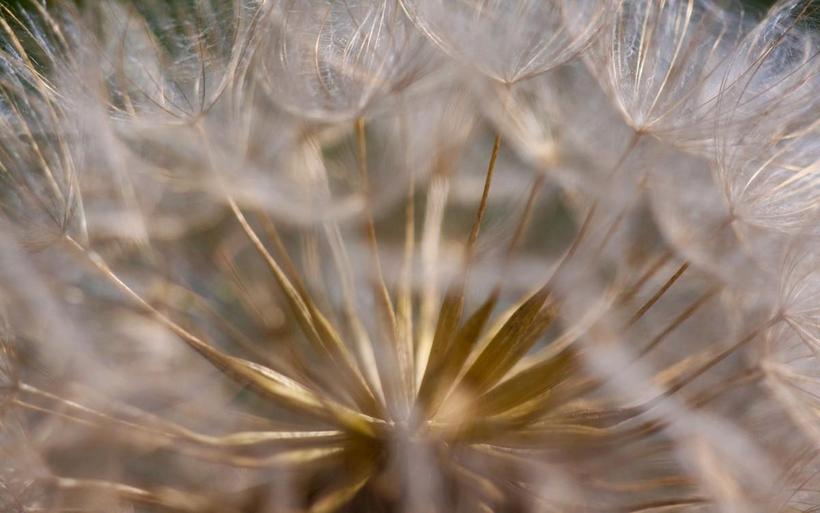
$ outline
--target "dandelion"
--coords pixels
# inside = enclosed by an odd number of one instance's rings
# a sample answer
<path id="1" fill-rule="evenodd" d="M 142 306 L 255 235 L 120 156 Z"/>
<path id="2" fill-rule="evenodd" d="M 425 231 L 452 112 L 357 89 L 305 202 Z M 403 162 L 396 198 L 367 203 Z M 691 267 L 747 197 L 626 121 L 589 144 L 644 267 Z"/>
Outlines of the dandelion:
<path id="1" fill-rule="evenodd" d="M 748 227 L 758 227 L 782 232 L 803 233 L 817 228 L 815 222 L 820 204 L 818 200 L 819 177 L 816 145 L 818 140 L 816 127 L 810 127 L 801 134 L 795 133 L 789 138 L 768 146 L 752 158 L 752 151 L 746 150 L 748 160 L 733 163 L 727 162 L 718 167 L 718 174 L 724 188 L 727 199 L 738 222 Z"/>
<path id="2" fill-rule="evenodd" d="M 781 292 L 778 307 L 782 310 L 785 322 L 774 329 L 767 338 L 767 355 L 764 366 L 771 387 L 794 407 L 788 410 L 796 417 L 796 421 L 813 436 L 817 436 L 816 395 L 817 376 L 814 364 L 817 356 L 818 332 L 816 299 L 817 294 L 815 277 L 818 269 L 816 254 L 811 253 L 813 245 L 809 244 L 802 246 L 798 244 L 788 249 L 782 258 L 783 271 L 780 286 Z"/>
<path id="3" fill-rule="evenodd" d="M 502 136 L 524 160 L 553 179 L 561 180 L 568 189 L 581 188 L 596 195 L 599 199 L 619 201 L 623 196 L 619 194 L 608 194 L 600 189 L 614 186 L 611 174 L 613 163 L 629 157 L 627 149 L 633 143 L 634 133 L 622 123 L 620 115 L 582 64 L 574 62 L 509 86 L 489 81 L 476 81 L 473 88 L 481 102 L 482 111 Z M 625 183 L 625 192 L 631 190 L 633 183 Z"/>
<path id="4" fill-rule="evenodd" d="M 98 50 L 103 54 L 87 56 L 97 61 L 87 65 L 103 66 L 102 77 L 109 85 L 107 92 L 114 94 L 109 103 L 124 118 L 176 119 L 181 122 L 195 118 L 210 109 L 226 87 L 241 58 L 246 35 L 251 28 L 253 20 L 248 20 L 240 2 L 197 2 L 192 5 L 192 12 L 182 12 L 180 8 L 166 2 L 151 1 L 125 5 L 105 1 L 95 7 L 101 29 L 105 31 L 100 42 L 106 45 Z"/>
<path id="5" fill-rule="evenodd" d="M 748 26 L 740 6 L 728 8 L 717 2 L 696 0 L 673 1 L 620 1 L 610 23 L 591 54 L 592 67 L 631 127 L 639 133 L 650 133 L 675 146 L 696 149 L 711 140 L 723 67 Z"/>
<path id="6" fill-rule="evenodd" d="M 816 95 L 820 66 L 817 52 L 818 40 L 810 21 L 816 14 L 808 2 L 780 2 L 748 37 L 749 41 L 739 51 L 724 80 L 720 124 L 727 126 L 718 138 L 717 175 L 739 224 L 779 231 L 810 232 L 819 207 L 817 191 L 818 182 L 816 145 L 818 127 L 815 113 L 818 107 Z"/>
<path id="7" fill-rule="evenodd" d="M 297 1 L 273 2 L 263 8 L 266 26 L 274 28 L 272 34 L 263 36 L 255 56 L 260 60 L 258 74 L 274 99 L 284 108 L 305 116 L 325 121 L 331 118 L 353 118 L 374 100 L 390 93 L 412 74 L 413 62 L 421 48 L 416 34 L 409 25 L 396 2 L 385 0 L 346 0 L 339 2 L 314 1 L 304 2 Z"/>
<path id="8" fill-rule="evenodd" d="M 0 507 L 10 511 L 210 512 L 475 511 L 521 512 L 813 511 L 818 504 L 817 325 L 817 131 L 808 108 L 795 108 L 813 80 L 810 52 L 775 52 L 789 37 L 813 45 L 810 34 L 783 29 L 800 2 L 780 2 L 751 28 L 730 5 L 716 2 L 618 2 L 250 1 L 170 3 L 109 0 L 93 5 L 33 5 L 0 16 L 0 314 Z M 432 56 L 427 40 L 485 76 Z M 767 136 L 754 149 L 743 128 L 756 119 Z M 760 82 L 767 73 L 778 77 L 786 95 L 767 94 Z"/>
<path id="9" fill-rule="evenodd" d="M 754 152 L 760 143 L 772 143 L 793 131 L 798 133 L 810 126 L 816 120 L 817 96 L 818 67 L 816 22 L 817 6 L 811 2 L 791 0 L 777 2 L 766 15 L 745 37 L 742 44 L 736 48 L 727 64 L 721 87 L 720 109 L 725 127 L 718 135 L 721 151 L 742 158 L 744 149 Z"/>
<path id="10" fill-rule="evenodd" d="M 607 14 L 610 2 L 605 2 L 551 0 L 543 2 L 529 0 L 499 1 L 470 1 L 453 4 L 440 0 L 402 0 L 402 5 L 425 34 L 441 48 L 456 59 L 462 59 L 488 76 L 502 83 L 511 84 L 535 75 L 568 61 L 589 44 Z M 502 33 L 505 37 L 491 37 Z"/>

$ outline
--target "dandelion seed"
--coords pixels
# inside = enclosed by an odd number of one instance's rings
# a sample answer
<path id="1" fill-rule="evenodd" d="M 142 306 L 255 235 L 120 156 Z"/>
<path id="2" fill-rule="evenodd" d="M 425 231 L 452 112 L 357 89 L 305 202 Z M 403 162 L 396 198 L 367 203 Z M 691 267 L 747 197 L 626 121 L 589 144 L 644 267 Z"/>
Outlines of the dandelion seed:
<path id="1" fill-rule="evenodd" d="M 550 0 L 544 2 L 528 0 L 498 1 L 471 1 L 450 3 L 440 0 L 402 0 L 402 4 L 410 16 L 430 39 L 456 59 L 463 59 L 489 77 L 502 83 L 511 84 L 542 72 L 570 60 L 590 42 L 606 16 L 611 3 L 603 2 Z"/>
<path id="2" fill-rule="evenodd" d="M 260 60 L 260 77 L 274 100 L 286 109 L 307 117 L 321 120 L 354 118 L 373 101 L 390 93 L 410 75 L 421 48 L 415 33 L 407 23 L 396 2 L 385 0 L 344 0 L 340 2 L 312 1 L 294 1 L 274 2 L 264 15 L 267 26 L 273 28 L 273 34 L 264 40 L 257 56 Z"/>
<path id="3" fill-rule="evenodd" d="M 602 79 L 603 85 L 635 131 L 650 133 L 676 146 L 708 152 L 715 118 L 723 68 L 747 26 L 740 7 L 727 8 L 709 0 L 659 1 L 624 1 L 619 3 L 613 18 L 591 53 L 592 68 Z"/>

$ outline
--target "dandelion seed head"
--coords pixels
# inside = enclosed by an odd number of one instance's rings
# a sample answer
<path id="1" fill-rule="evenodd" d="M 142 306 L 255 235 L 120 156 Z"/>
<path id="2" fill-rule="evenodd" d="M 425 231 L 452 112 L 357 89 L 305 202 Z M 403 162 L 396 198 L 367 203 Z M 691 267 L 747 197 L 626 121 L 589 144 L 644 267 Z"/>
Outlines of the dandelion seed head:
<path id="1" fill-rule="evenodd" d="M 89 6 L 37 5 L 0 15 L 0 309 L 0 507 L 16 512 L 69 510 L 126 512 L 575 511 L 809 512 L 816 501 L 818 292 L 815 85 L 814 35 L 806 2 L 783 0 L 756 19 L 720 1 L 517 2 L 198 0 L 186 4 L 110 0 Z"/>

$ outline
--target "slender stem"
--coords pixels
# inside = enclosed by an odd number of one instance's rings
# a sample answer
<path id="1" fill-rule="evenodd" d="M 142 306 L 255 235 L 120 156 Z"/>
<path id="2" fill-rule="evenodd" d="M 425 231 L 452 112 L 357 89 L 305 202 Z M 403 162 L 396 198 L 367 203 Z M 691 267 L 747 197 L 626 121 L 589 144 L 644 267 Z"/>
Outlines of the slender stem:
<path id="1" fill-rule="evenodd" d="M 466 255 L 465 259 L 469 261 L 473 257 L 474 247 L 479 235 L 481 225 L 487 208 L 489 196 L 501 143 L 501 135 L 496 135 L 487 168 L 482 194 L 469 237 L 468 238 Z"/>
<path id="2" fill-rule="evenodd" d="M 404 415 L 410 406 L 402 385 L 407 380 L 401 375 L 403 367 L 398 347 L 400 334 L 398 330 L 398 323 L 392 300 L 384 276 L 381 261 L 377 234 L 371 204 L 371 188 L 369 175 L 367 141 L 365 118 L 358 117 L 355 124 L 357 147 L 357 158 L 360 179 L 367 200 L 365 206 L 364 230 L 373 266 L 373 294 L 379 307 L 386 335 L 392 342 L 386 349 L 374 344 L 373 348 L 376 355 L 382 386 L 388 402 L 398 409 L 399 415 Z"/>
<path id="3" fill-rule="evenodd" d="M 690 265 L 688 262 L 684 262 L 675 272 L 659 289 L 630 319 L 627 324 L 627 327 L 631 326 L 637 322 L 641 317 L 647 313 L 687 270 Z"/>
<path id="4" fill-rule="evenodd" d="M 431 380 L 438 379 L 438 373 L 452 345 L 454 336 L 461 321 L 464 303 L 464 292 L 468 278 L 471 265 L 475 256 L 475 246 L 486 211 L 498 156 L 501 144 L 501 135 L 496 135 L 487 167 L 481 199 L 475 215 L 471 231 L 464 250 L 462 270 L 456 284 L 451 287 L 440 309 L 435 331 L 427 359 L 425 364 L 419 392 L 430 390 L 434 384 Z"/>
<path id="5" fill-rule="evenodd" d="M 586 239 L 599 206 L 599 200 L 595 199 L 589 207 L 580 227 L 569 247 L 562 256 L 552 273 L 550 279 L 545 287 L 549 287 L 563 268 L 572 258 L 577 252 L 581 245 Z M 607 183 L 615 177 L 620 172 L 632 153 L 641 141 L 644 134 L 641 132 L 635 132 L 621 155 L 619 159 L 607 175 L 605 179 Z"/>
<path id="6" fill-rule="evenodd" d="M 639 358 L 644 356 L 660 344 L 670 333 L 693 315 L 699 309 L 709 301 L 713 296 L 719 292 L 720 287 L 713 287 L 705 292 L 671 322 L 642 349 L 638 356 Z"/>

